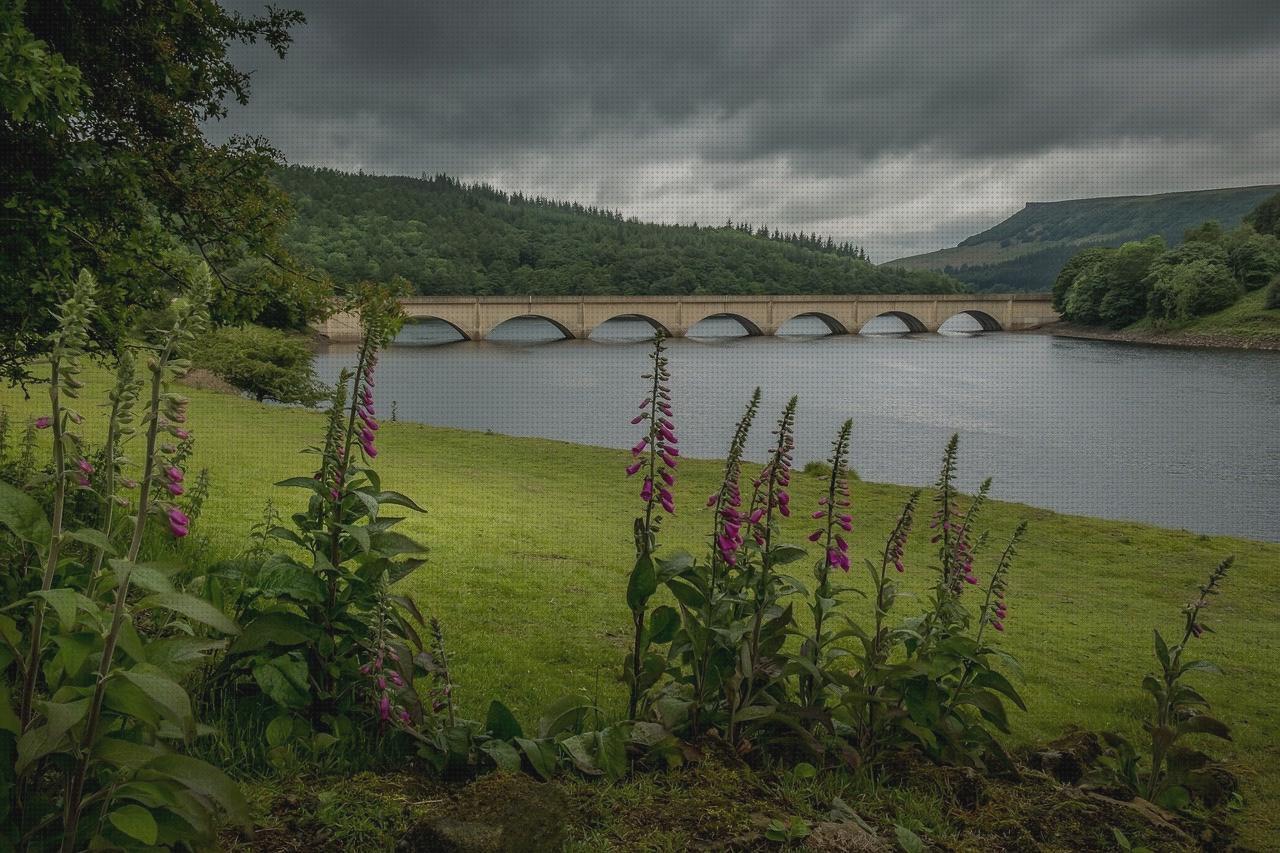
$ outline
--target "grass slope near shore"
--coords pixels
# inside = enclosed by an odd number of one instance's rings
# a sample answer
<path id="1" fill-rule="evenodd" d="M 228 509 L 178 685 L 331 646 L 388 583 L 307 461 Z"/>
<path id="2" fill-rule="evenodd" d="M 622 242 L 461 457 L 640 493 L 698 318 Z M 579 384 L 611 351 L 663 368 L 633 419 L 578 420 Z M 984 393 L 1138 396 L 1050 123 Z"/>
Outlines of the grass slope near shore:
<path id="1" fill-rule="evenodd" d="M 565 692 L 584 691 L 621 714 L 625 694 L 615 675 L 627 645 L 629 617 L 623 596 L 632 554 L 630 533 L 638 483 L 622 476 L 628 455 L 619 451 L 389 422 L 380 433 L 377 466 L 386 487 L 403 491 L 429 510 L 405 523 L 406 532 L 431 544 L 430 562 L 401 588 L 443 621 L 463 712 L 481 718 L 489 698 L 501 698 L 526 722 Z M 1238 564 L 1207 619 L 1218 632 L 1197 645 L 1195 655 L 1219 662 L 1227 674 L 1194 680 L 1235 733 L 1234 743 L 1209 746 L 1232 761 L 1244 784 L 1244 842 L 1264 848 L 1280 845 L 1280 819 L 1268 805 L 1280 799 L 1280 645 L 1280 546 L 1058 514 L 994 501 L 984 516 L 993 538 L 978 562 L 983 577 L 1020 518 L 1031 526 L 1012 574 L 1005 648 L 1019 658 L 1027 676 L 1023 691 L 1031 711 L 1012 717 L 1018 741 L 1048 739 L 1072 722 L 1089 728 L 1118 728 L 1137 736 L 1149 702 L 1139 682 L 1152 669 L 1151 628 L 1172 636 L 1180 622 L 1179 611 L 1213 565 L 1232 552 Z M 196 531 L 214 552 L 235 553 L 270 495 L 286 518 L 306 500 L 303 491 L 273 488 L 275 481 L 309 472 L 313 459 L 298 452 L 319 439 L 325 423 L 317 413 L 264 405 L 212 391 L 191 390 L 190 423 L 197 438 L 192 471 L 209 466 L 213 490 Z M 663 546 L 699 550 L 711 519 L 702 504 L 717 482 L 721 465 L 713 461 L 685 461 L 677 491 L 678 514 L 662 531 Z M 853 550 L 859 558 L 878 552 L 909 489 L 855 481 Z M 796 473 L 787 539 L 802 543 L 821 480 Z M 923 520 L 908 546 L 906 584 L 922 593 L 931 579 L 932 550 Z M 16 389 L 0 389 L 0 400 L 19 420 L 43 412 L 42 387 L 27 401 Z M 83 400 L 101 400 L 106 374 L 92 370 Z M 866 603 L 854 599 L 850 612 L 864 619 Z"/>
<path id="2" fill-rule="evenodd" d="M 1192 347 L 1196 346 L 1280 350 L 1280 309 L 1265 308 L 1266 287 L 1246 294 L 1233 305 L 1222 310 L 1167 329 L 1156 329 L 1147 318 L 1122 329 L 1116 330 L 1100 327 L 1061 323 L 1048 327 L 1050 332 L 1070 336 L 1162 345 Z"/>

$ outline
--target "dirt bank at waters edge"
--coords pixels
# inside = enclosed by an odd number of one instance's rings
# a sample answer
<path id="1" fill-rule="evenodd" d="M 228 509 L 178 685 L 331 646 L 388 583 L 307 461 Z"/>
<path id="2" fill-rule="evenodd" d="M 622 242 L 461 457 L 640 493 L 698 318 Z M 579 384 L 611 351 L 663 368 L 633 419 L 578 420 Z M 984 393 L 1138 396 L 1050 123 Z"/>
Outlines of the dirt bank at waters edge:
<path id="1" fill-rule="evenodd" d="M 1208 333 L 1174 330 L 1163 332 L 1126 330 L 1113 330 L 1105 328 L 1058 322 L 1027 332 L 1029 334 L 1046 334 L 1063 337 L 1171 347 L 1264 350 L 1280 351 L 1280 340 L 1253 339 L 1218 333 Z"/>

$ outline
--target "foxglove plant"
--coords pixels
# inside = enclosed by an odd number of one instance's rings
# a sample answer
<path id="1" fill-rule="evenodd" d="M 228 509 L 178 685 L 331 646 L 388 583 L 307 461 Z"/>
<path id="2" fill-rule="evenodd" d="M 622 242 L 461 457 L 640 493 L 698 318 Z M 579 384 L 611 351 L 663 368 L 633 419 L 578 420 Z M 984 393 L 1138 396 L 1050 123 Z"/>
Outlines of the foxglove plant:
<path id="1" fill-rule="evenodd" d="M 743 511 L 741 488 L 742 464 L 748 438 L 761 401 L 761 390 L 756 388 L 735 428 L 730 444 L 720 485 L 705 503 L 712 513 L 708 560 L 704 563 L 690 560 L 682 571 L 672 573 L 665 579 L 680 607 L 680 628 L 671 645 L 671 675 L 677 685 L 687 685 L 689 702 L 688 714 L 691 734 L 695 737 L 702 733 L 708 705 L 719 692 L 727 670 L 732 668 L 736 648 L 726 641 L 738 610 L 744 539 L 749 523 L 747 513 Z"/>
<path id="2" fill-rule="evenodd" d="M 817 583 L 810 607 L 813 619 L 813 632 L 802 644 L 800 655 L 811 665 L 801 677 L 801 705 L 816 709 L 823 704 L 822 694 L 826 686 L 824 670 L 828 647 L 833 641 L 833 637 L 826 627 L 826 620 L 837 604 L 837 592 L 833 589 L 830 576 L 833 569 L 849 572 L 848 540 L 843 536 L 852 530 L 851 500 L 847 477 L 847 466 L 852 426 L 852 420 L 845 420 L 832 444 L 832 451 L 828 459 L 830 470 L 825 494 L 820 497 L 818 509 L 813 511 L 812 518 L 820 524 L 808 537 L 809 542 L 821 543 L 822 552 L 813 569 Z"/>
<path id="3" fill-rule="evenodd" d="M 1204 779 L 1203 770 L 1212 760 L 1203 753 L 1176 744 L 1185 735 L 1204 734 L 1227 740 L 1232 739 L 1227 724 L 1209 715 L 1209 703 L 1201 694 L 1182 681 L 1185 675 L 1198 671 L 1222 673 L 1215 664 L 1204 660 L 1184 660 L 1184 656 L 1192 640 L 1212 631 L 1202 619 L 1214 596 L 1220 595 L 1220 588 L 1234 562 L 1234 557 L 1227 557 L 1218 564 L 1200 587 L 1196 598 L 1183 608 L 1183 637 L 1170 648 L 1157 629 L 1154 633 L 1156 657 L 1161 668 L 1160 677 L 1145 676 L 1143 686 L 1154 700 L 1154 715 L 1145 725 L 1151 736 L 1150 770 L 1140 789 L 1144 798 L 1171 808 L 1180 808 L 1186 805 L 1190 795 Z"/>
<path id="4" fill-rule="evenodd" d="M 646 653 L 652 638 L 646 636 L 646 617 L 648 601 L 658 587 L 659 569 L 654 555 L 664 512 L 669 516 L 675 513 L 673 489 L 676 481 L 679 453 L 671 402 L 669 365 L 663 333 L 657 332 L 650 355 L 651 369 L 641 377 L 648 380 L 649 390 L 639 406 L 640 412 L 630 421 L 634 425 L 645 424 L 645 435 L 630 449 L 634 460 L 626 469 L 626 476 L 643 475 L 639 495 L 645 510 L 633 523 L 636 559 L 628 581 L 627 602 L 632 614 L 634 632 L 632 649 L 624 668 L 624 679 L 629 686 L 628 719 L 637 717 L 643 691 L 660 677 L 663 663 L 659 658 L 654 666 L 646 666 Z"/>
<path id="5" fill-rule="evenodd" d="M 731 743 L 737 743 L 741 725 L 746 719 L 766 716 L 777 703 L 766 700 L 753 711 L 746 711 L 776 685 L 783 667 L 779 656 L 791 618 L 791 607 L 780 607 L 781 598 L 799 587 L 792 585 L 783 586 L 776 568 L 805 555 L 802 549 L 775 543 L 780 520 L 791 515 L 789 488 L 794 447 L 794 427 L 798 398 L 793 396 L 786 405 L 773 432 L 774 442 L 767 462 L 753 482 L 753 496 L 748 521 L 760 558 L 748 574 L 746 586 L 751 595 L 749 607 L 750 623 L 745 646 L 737 657 L 737 667 L 727 686 L 729 713 L 728 737 Z"/>
<path id="6" fill-rule="evenodd" d="M 210 765 L 169 750 L 167 743 L 193 737 L 196 728 L 188 695 L 177 682 L 187 671 L 166 653 L 194 662 L 209 651 L 208 640 L 190 642 L 191 622 L 200 621 L 230 635 L 236 626 L 206 602 L 174 591 L 163 573 L 135 563 L 144 526 L 165 507 L 150 505 L 151 483 L 139 482 L 129 541 L 119 559 L 110 510 L 117 502 L 113 487 L 123 461 L 119 446 L 129 434 L 137 382 L 128 355 L 121 358 L 110 402 L 108 437 L 97 465 L 87 459 L 70 427 L 83 419 L 66 405 L 82 387 L 75 376 L 76 338 L 88 325 L 94 279 L 85 272 L 59 314 L 64 322 L 51 344 L 51 414 L 41 417 L 41 426 L 54 432 L 55 481 L 51 507 L 57 517 L 71 487 L 96 488 L 104 504 L 100 529 L 64 529 L 65 513 L 55 525 L 32 495 L 0 483 L 1 520 L 15 537 L 36 547 L 46 557 L 57 554 L 52 583 L 46 581 L 8 609 L 18 616 L 18 644 L 31 644 L 14 662 L 19 678 L 34 685 L 22 718 L 12 710 L 6 673 L 0 673 L 0 714 L 14 723 L 0 728 L 0 739 L 16 738 L 3 746 L 16 781 L 0 814 L 0 831 L 8 845 L 25 850 L 61 819 L 60 845 L 63 851 L 149 846 L 176 846 L 211 841 L 216 806 L 243 822 L 245 803 L 231 781 Z M 174 301 L 175 326 L 156 334 L 147 367 L 152 373 L 150 405 L 146 408 L 147 451 L 140 463 L 148 473 L 157 466 L 155 441 L 165 403 L 164 385 L 179 360 L 175 351 L 199 325 L 208 291 L 206 270 L 196 270 L 190 293 Z M 158 608 L 184 616 L 174 633 L 144 645 L 133 622 Z M 95 573 L 106 553 L 114 574 L 114 600 L 109 609 L 100 604 Z M 153 596 L 130 596 L 133 579 Z M 46 603 L 57 619 L 50 624 L 43 618 Z"/>
<path id="7" fill-rule="evenodd" d="M 387 676 L 361 674 L 363 665 L 381 673 L 394 662 L 408 697 L 422 643 L 414 624 L 424 623 L 411 599 L 391 594 L 389 588 L 422 565 L 423 546 L 392 528 L 405 519 L 382 515 L 384 508 L 395 505 L 421 513 L 419 505 L 401 493 L 384 489 L 371 461 L 378 455 L 376 439 L 380 426 L 376 416 L 374 389 L 378 353 L 393 340 L 403 318 L 393 290 L 369 286 L 356 295 L 348 308 L 360 317 L 363 337 L 354 369 L 343 371 L 332 395 L 323 444 L 309 450 L 321 458 L 313 476 L 292 478 L 279 484 L 311 491 L 306 510 L 293 515 L 294 529 L 273 528 L 272 536 L 305 549 L 310 563 L 301 562 L 285 552 L 265 555 L 259 571 L 258 597 L 246 606 L 246 635 L 262 638 L 260 642 L 232 644 L 226 669 L 249 673 L 265 694 L 286 710 L 307 710 L 313 727 L 322 723 L 339 731 L 350 713 L 363 713 L 368 679 Z M 381 717 L 382 696 L 376 694 L 373 719 Z"/>
<path id="8" fill-rule="evenodd" d="M 76 400 L 83 385 L 77 377 L 80 372 L 80 359 L 88 343 L 91 315 L 95 308 L 96 282 L 87 270 L 80 273 L 69 297 L 62 305 L 57 318 L 59 327 L 51 337 L 49 396 L 50 414 L 36 419 L 35 428 L 50 428 L 52 433 L 53 500 L 50 523 L 51 528 L 40 588 L 42 595 L 36 599 L 31 622 L 29 655 L 26 663 L 18 715 L 20 732 L 26 732 L 32 720 L 34 698 L 40 671 L 39 660 L 44 648 L 43 632 L 47 595 L 53 586 L 63 543 L 63 518 L 69 481 L 74 477 L 84 477 L 84 472 L 68 465 L 68 456 L 79 457 L 81 440 L 71 426 L 82 422 L 83 417 L 66 403 Z"/>

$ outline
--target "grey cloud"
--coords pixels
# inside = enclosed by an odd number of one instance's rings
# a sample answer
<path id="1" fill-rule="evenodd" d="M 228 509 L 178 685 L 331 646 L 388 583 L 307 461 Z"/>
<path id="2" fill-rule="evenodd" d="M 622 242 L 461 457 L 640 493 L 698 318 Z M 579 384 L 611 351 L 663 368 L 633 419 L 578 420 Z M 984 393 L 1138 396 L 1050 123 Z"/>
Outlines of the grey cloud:
<path id="1" fill-rule="evenodd" d="M 881 254 L 938 246 L 951 235 L 961 189 L 992 200 L 982 213 L 997 219 L 1030 198 L 1065 197 L 1093 179 L 1101 192 L 1139 192 L 1155 168 L 1141 158 L 1185 157 L 1153 191 L 1245 182 L 1245 175 L 1274 174 L 1280 157 L 1258 143 L 1280 130 L 1280 17 L 1267 0 L 1114 2 L 1106 0 L 939 2 L 626 2 L 314 2 L 295 0 L 309 18 L 288 58 L 280 63 L 258 48 L 237 49 L 236 59 L 254 71 L 254 99 L 209 133 L 265 133 L 295 162 L 402 173 L 445 171 L 525 190 L 547 191 L 669 219 L 743 219 L 811 230 L 863 227 L 878 234 L 893 209 L 924 217 L 882 244 Z M 1091 176 L 1052 173 L 1053 165 L 1101 162 Z M 888 175 L 899 176 L 896 192 L 883 192 Z"/>

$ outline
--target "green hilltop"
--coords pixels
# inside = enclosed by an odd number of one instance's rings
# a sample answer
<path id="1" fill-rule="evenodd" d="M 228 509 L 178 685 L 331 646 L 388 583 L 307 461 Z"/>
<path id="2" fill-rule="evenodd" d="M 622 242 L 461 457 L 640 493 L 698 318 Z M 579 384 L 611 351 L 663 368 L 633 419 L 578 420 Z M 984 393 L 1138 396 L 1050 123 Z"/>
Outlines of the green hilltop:
<path id="1" fill-rule="evenodd" d="M 274 180 L 291 197 L 297 214 L 282 239 L 291 253 L 340 282 L 406 278 L 417 293 L 446 295 L 495 294 L 632 294 L 943 293 L 964 290 L 956 280 L 935 271 L 884 268 L 870 263 L 861 247 L 813 234 L 786 233 L 740 222 L 717 226 L 655 224 L 624 218 L 614 211 L 544 198 L 505 193 L 486 185 L 466 184 L 445 175 L 419 178 L 366 175 L 297 166 L 280 169 Z"/>
<path id="2" fill-rule="evenodd" d="M 1048 291 L 1065 262 L 1083 248 L 1110 247 L 1160 234 L 1171 246 L 1181 242 L 1185 230 L 1214 219 L 1228 230 L 1239 225 L 1243 217 L 1264 199 L 1280 191 L 1280 184 L 1134 196 L 1125 196 L 1027 203 L 1022 210 L 991 228 L 962 241 L 958 246 L 889 262 L 886 267 L 943 272 L 964 282 L 977 291 Z"/>

